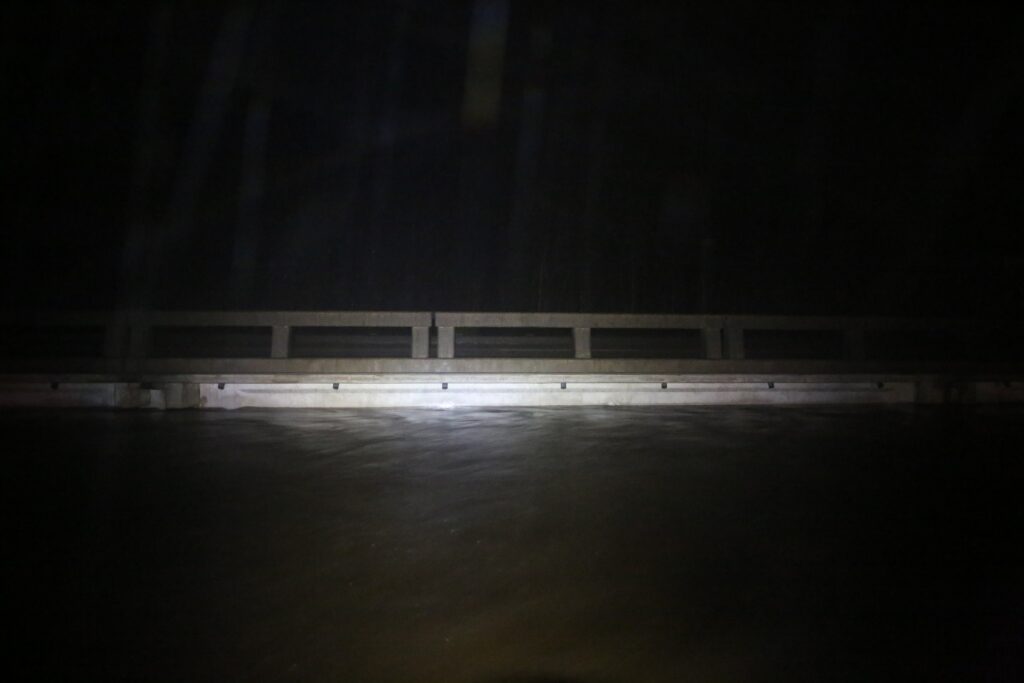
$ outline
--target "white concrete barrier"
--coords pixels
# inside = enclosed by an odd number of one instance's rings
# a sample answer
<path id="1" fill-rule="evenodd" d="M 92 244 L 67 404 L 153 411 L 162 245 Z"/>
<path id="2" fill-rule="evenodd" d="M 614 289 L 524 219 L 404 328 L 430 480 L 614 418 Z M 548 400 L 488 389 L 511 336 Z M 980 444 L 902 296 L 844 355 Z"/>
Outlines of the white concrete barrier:
<path id="1" fill-rule="evenodd" d="M 708 378 L 683 377 L 654 380 L 648 377 L 618 378 L 611 380 L 606 376 L 541 376 L 531 379 L 513 375 L 479 376 L 441 376 L 422 378 L 378 376 L 338 381 L 252 382 L 251 378 L 144 386 L 136 384 L 106 382 L 57 384 L 33 383 L 0 385 L 0 407 L 92 407 L 165 409 L 184 408 L 372 408 L 417 407 L 431 408 L 512 406 L 657 405 L 743 405 L 1005 403 L 1024 403 L 1024 383 L 997 381 L 944 381 L 938 378 L 903 378 L 897 381 L 876 382 L 858 378 L 821 378 L 814 380 L 792 377 L 733 377 L 724 382 Z"/>

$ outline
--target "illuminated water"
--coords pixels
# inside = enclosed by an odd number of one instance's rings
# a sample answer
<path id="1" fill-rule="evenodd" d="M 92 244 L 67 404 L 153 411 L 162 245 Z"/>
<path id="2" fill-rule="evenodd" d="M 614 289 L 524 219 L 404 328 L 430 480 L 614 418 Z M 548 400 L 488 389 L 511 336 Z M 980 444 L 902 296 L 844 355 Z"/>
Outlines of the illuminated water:
<path id="1" fill-rule="evenodd" d="M 8 551 L 7 614 L 16 678 L 205 680 L 502 681 L 1024 680 L 1024 565 L 1021 560 L 1024 411 L 1014 409 L 714 408 L 170 412 L 10 412 L 0 414 L 5 440 Z"/>

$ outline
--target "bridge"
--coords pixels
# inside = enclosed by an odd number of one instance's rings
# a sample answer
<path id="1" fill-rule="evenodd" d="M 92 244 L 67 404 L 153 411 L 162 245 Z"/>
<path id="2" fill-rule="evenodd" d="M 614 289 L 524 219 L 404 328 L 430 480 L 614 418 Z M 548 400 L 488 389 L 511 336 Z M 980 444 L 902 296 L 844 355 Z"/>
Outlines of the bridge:
<path id="1" fill-rule="evenodd" d="M 1018 402 L 1024 399 L 1024 337 L 1020 323 L 956 319 L 797 316 L 347 311 L 125 311 L 8 315 L 1 327 L 0 406 L 90 406 L 156 408 L 480 406 L 509 405 Z"/>

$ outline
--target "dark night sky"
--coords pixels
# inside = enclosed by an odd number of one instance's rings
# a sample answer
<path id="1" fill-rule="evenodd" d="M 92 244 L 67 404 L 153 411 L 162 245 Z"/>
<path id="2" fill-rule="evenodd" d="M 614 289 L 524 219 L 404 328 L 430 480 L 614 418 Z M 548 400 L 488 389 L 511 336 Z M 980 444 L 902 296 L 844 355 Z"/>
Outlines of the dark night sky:
<path id="1" fill-rule="evenodd" d="M 492 0 L 265 3 L 234 4 L 12 3 L 3 8 L 4 167 L 7 192 L 2 286 L 6 308 L 280 308 L 968 314 L 1020 317 L 1024 312 L 1020 150 L 1024 149 L 1024 20 L 973 4 L 802 5 L 777 3 L 511 2 Z"/>

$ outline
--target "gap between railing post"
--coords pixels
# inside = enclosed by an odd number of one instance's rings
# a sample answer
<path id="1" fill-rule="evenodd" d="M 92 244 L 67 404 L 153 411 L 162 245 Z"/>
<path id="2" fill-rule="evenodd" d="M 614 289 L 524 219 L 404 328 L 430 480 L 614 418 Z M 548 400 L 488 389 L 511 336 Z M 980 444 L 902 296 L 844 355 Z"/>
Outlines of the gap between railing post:
<path id="1" fill-rule="evenodd" d="M 108 322 L 104 330 L 104 356 L 107 358 L 121 358 L 125 356 L 126 347 L 128 340 L 129 329 L 124 313 L 116 313 Z"/>
<path id="2" fill-rule="evenodd" d="M 272 325 L 271 353 L 271 358 L 280 359 L 288 358 L 290 351 L 290 326 L 286 325 Z"/>
<path id="3" fill-rule="evenodd" d="M 722 328 L 715 326 L 702 327 L 702 334 L 704 350 L 706 359 L 719 360 L 722 358 Z"/>
<path id="4" fill-rule="evenodd" d="M 744 329 L 737 327 L 726 327 L 725 334 L 728 355 L 728 359 L 741 360 L 745 358 L 744 337 Z"/>
<path id="5" fill-rule="evenodd" d="M 845 329 L 845 336 L 846 352 L 849 359 L 856 361 L 860 361 L 865 360 L 866 356 L 865 343 L 865 331 L 862 326 Z"/>
<path id="6" fill-rule="evenodd" d="M 412 326 L 411 357 L 417 359 L 428 358 L 429 354 L 429 334 L 430 328 L 425 326 Z"/>
<path id="7" fill-rule="evenodd" d="M 150 322 L 141 317 L 137 317 L 129 323 L 129 355 L 133 358 L 144 358 L 148 356 L 151 350 L 152 334 L 152 327 Z"/>

